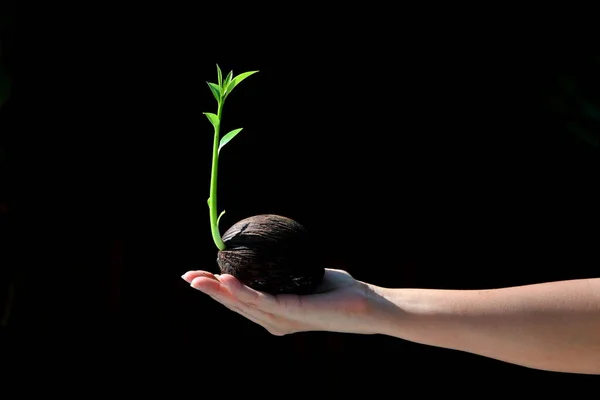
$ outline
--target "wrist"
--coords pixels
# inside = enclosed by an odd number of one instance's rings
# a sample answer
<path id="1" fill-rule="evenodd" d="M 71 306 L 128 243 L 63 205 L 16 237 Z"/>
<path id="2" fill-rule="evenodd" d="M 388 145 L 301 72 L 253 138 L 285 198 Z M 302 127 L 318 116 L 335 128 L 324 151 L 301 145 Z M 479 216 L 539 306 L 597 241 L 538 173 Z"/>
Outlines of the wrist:
<path id="1" fill-rule="evenodd" d="M 457 304 L 452 301 L 452 291 L 441 291 L 405 288 L 386 288 L 370 284 L 370 309 L 375 321 L 371 321 L 378 334 L 387 335 L 418 342 L 427 341 L 427 333 L 431 331 L 431 327 L 444 321 L 448 322 L 456 310 Z"/>
<path id="2" fill-rule="evenodd" d="M 410 324 L 409 320 L 416 317 L 416 309 L 409 307 L 402 295 L 401 289 L 394 289 L 386 288 L 371 284 L 366 284 L 367 302 L 368 325 L 372 331 L 371 333 L 400 337 L 399 332 L 406 328 L 407 324 Z"/>
<path id="3" fill-rule="evenodd" d="M 452 347 L 456 345 L 454 338 L 455 335 L 463 336 L 466 328 L 464 316 L 476 301 L 472 296 L 478 292 L 472 291 L 440 290 L 431 289 L 389 288 L 373 287 L 373 303 L 380 321 L 377 326 L 378 333 L 420 343 L 444 347 Z M 455 332 L 450 336 L 442 333 Z"/>

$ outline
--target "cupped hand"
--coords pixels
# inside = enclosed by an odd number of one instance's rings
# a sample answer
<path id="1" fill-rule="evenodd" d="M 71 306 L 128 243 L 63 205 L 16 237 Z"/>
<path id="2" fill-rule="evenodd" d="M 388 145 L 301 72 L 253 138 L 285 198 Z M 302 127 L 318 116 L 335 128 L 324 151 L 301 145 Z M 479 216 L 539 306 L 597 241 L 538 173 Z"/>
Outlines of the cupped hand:
<path id="1" fill-rule="evenodd" d="M 371 285 L 359 281 L 343 270 L 326 269 L 323 280 L 314 294 L 300 296 L 288 294 L 273 295 L 255 290 L 243 284 L 230 274 L 216 275 L 206 271 L 189 271 L 181 277 L 194 288 L 204 293 L 233 311 L 261 326 L 274 335 L 280 336 L 303 331 L 325 331 L 368 334 L 377 332 L 374 325 L 370 320 L 374 318 L 373 312 L 377 297 Z"/>

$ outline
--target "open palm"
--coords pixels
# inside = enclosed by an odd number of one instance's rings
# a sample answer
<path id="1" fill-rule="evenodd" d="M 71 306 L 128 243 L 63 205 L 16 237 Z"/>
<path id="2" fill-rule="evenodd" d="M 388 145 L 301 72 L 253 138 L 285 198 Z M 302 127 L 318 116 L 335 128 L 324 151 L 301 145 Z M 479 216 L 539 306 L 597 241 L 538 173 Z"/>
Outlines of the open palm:
<path id="1" fill-rule="evenodd" d="M 327 331 L 361 333 L 376 333 L 369 331 L 369 324 L 364 324 L 364 318 L 370 306 L 371 289 L 369 285 L 356 280 L 345 271 L 332 269 L 326 269 L 323 280 L 315 294 L 301 296 L 288 294 L 272 295 L 252 289 L 230 275 L 215 275 L 206 271 L 189 271 L 181 277 L 194 288 L 201 291 L 225 306 L 268 330 L 271 334 L 279 336 L 304 331 Z"/>

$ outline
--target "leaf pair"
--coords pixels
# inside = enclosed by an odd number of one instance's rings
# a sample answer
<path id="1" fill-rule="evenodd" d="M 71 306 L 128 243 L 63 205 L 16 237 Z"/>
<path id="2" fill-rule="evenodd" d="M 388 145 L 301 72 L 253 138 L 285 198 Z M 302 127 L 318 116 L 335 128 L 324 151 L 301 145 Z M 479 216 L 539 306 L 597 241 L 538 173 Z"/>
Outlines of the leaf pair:
<path id="1" fill-rule="evenodd" d="M 224 81 L 222 77 L 222 72 L 220 68 L 217 63 L 218 83 L 216 84 L 212 82 L 207 82 L 210 89 L 217 102 L 222 106 L 224 101 L 237 85 L 250 76 L 258 72 L 259 71 L 250 71 L 242 73 L 234 77 L 233 75 L 233 71 L 229 72 Z"/>
<path id="2" fill-rule="evenodd" d="M 219 111 L 221 110 L 227 97 L 240 82 L 252 75 L 259 71 L 251 71 L 242 73 L 237 76 L 233 77 L 233 71 L 229 72 L 224 81 L 223 78 L 222 71 L 217 63 L 217 84 L 210 82 L 207 83 L 213 95 L 217 101 Z M 241 132 L 243 128 L 237 128 L 229 132 L 220 139 L 217 151 L 220 153 L 220 150 L 240 132 Z M 219 115 L 213 113 L 205 112 L 205 114 L 215 129 L 215 134 L 218 134 L 220 129 L 220 119 Z"/>

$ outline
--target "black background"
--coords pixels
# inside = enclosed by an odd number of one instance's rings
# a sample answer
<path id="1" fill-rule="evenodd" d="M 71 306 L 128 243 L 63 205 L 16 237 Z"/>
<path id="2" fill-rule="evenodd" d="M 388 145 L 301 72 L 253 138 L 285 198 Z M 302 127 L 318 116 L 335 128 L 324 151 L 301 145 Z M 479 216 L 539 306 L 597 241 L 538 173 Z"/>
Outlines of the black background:
<path id="1" fill-rule="evenodd" d="M 264 363 L 291 379 L 296 375 L 280 372 L 302 367 L 302 379 L 378 387 L 394 391 L 397 373 L 403 380 L 455 376 L 549 377 L 555 382 L 581 382 L 587 377 L 536 371 L 450 350 L 433 348 L 384 337 L 312 332 L 277 338 L 188 287 L 179 276 L 190 269 L 216 270 L 216 248 L 211 240 L 207 209 L 213 129 L 201 112 L 216 112 L 216 104 L 205 82 L 216 81 L 216 62 L 226 72 L 261 71 L 238 86 L 225 105 L 223 129 L 245 128 L 221 153 L 219 180 L 219 209 L 226 209 L 222 230 L 245 216 L 274 212 L 299 220 L 318 238 L 332 267 L 345 268 L 358 279 L 387 287 L 488 288 L 598 275 L 597 234 L 598 193 L 598 50 L 547 28 L 484 22 L 456 23 L 441 16 L 417 21 L 408 13 L 393 19 L 386 10 L 359 10 L 359 16 L 304 14 L 292 5 L 289 10 L 239 10 L 218 14 L 176 5 L 115 12 L 74 10 L 79 17 L 36 38 L 40 51 L 24 56 L 27 74 L 2 110 L 2 183 L 5 297 L 13 299 L 9 323 L 2 328 L 4 338 L 29 338 L 89 366 L 104 363 L 167 374 L 181 367 L 226 386 L 228 377 L 264 377 Z M 3 34 L 4 59 L 16 83 L 14 38 L 14 26 Z M 19 89 L 31 83 L 37 93 L 16 111 Z"/>

